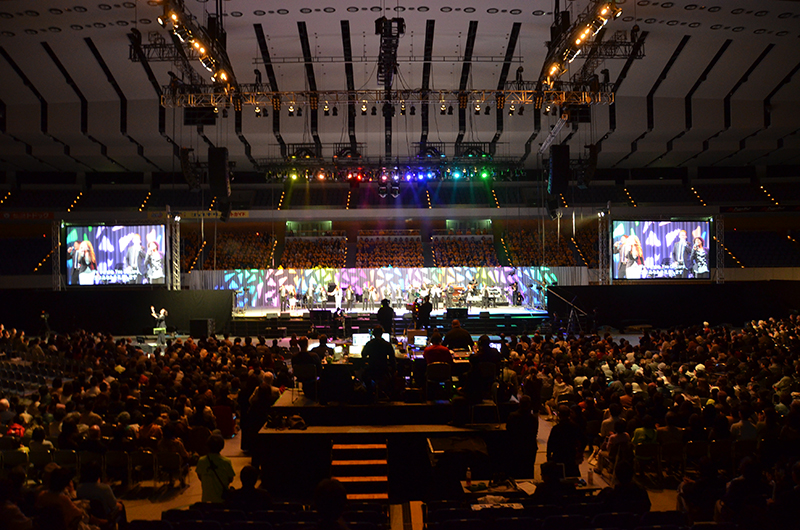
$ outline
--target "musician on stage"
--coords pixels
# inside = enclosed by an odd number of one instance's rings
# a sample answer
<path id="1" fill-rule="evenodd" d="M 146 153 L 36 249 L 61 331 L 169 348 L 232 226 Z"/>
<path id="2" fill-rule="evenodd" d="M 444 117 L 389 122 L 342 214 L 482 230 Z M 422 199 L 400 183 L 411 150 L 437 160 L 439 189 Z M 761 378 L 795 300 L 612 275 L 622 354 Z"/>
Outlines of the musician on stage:
<path id="1" fill-rule="evenodd" d="M 335 303 L 335 308 L 338 312 L 342 307 L 343 294 L 341 289 L 339 285 L 335 285 L 333 292 L 333 295 Z"/>
<path id="2" fill-rule="evenodd" d="M 491 307 L 492 303 L 491 302 L 491 298 L 488 285 L 485 285 L 482 290 L 482 307 L 487 309 Z"/>
<path id="3" fill-rule="evenodd" d="M 285 312 L 288 307 L 288 295 L 287 290 L 285 285 L 281 285 L 278 290 L 280 309 L 281 312 Z"/>
<path id="4" fill-rule="evenodd" d="M 344 293 L 345 304 L 347 311 L 352 311 L 355 301 L 355 294 L 353 290 L 351 285 L 348 285 Z"/>
<path id="5" fill-rule="evenodd" d="M 514 281 L 511 285 L 511 291 L 512 305 L 519 306 L 521 302 L 521 297 L 520 295 L 518 282 Z"/>
<path id="6" fill-rule="evenodd" d="M 439 311 L 439 306 L 442 301 L 442 289 L 440 284 L 434 284 L 431 289 L 431 298 L 433 309 Z"/>
<path id="7" fill-rule="evenodd" d="M 155 323 L 154 328 L 159 329 L 157 341 L 158 345 L 162 346 L 166 344 L 165 338 L 166 322 L 166 317 L 168 314 L 167 310 L 163 307 L 157 314 L 155 311 L 154 306 L 151 306 L 151 316 L 155 319 Z"/>

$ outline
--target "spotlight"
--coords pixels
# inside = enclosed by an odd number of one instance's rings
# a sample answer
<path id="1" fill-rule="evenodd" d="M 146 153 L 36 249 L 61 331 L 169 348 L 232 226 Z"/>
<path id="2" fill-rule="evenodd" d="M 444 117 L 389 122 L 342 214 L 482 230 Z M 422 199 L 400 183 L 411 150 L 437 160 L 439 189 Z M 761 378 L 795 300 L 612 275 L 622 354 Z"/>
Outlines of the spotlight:
<path id="1" fill-rule="evenodd" d="M 290 104 L 288 108 L 288 115 L 290 116 L 294 116 L 294 111 L 295 109 L 293 104 Z"/>
<path id="2" fill-rule="evenodd" d="M 474 107 L 475 115 L 479 115 L 481 110 L 481 106 L 480 103 L 476 102 Z"/>
<path id="3" fill-rule="evenodd" d="M 332 110 L 332 115 L 334 116 L 338 116 L 338 111 L 337 107 L 333 107 Z"/>
<path id="4" fill-rule="evenodd" d="M 386 198 L 387 194 L 387 186 L 381 185 L 383 186 L 379 186 L 379 196 L 382 198 Z"/>
<path id="5" fill-rule="evenodd" d="M 166 27 L 166 23 L 165 19 L 161 16 L 157 17 L 157 19 L 158 24 L 163 28 L 164 27 Z"/>
<path id="6" fill-rule="evenodd" d="M 416 113 L 416 111 L 415 106 L 412 105 L 410 109 L 410 115 L 414 116 Z"/>
<path id="7" fill-rule="evenodd" d="M 376 106 L 373 105 L 371 109 L 371 114 L 372 116 L 376 116 L 377 114 L 377 110 Z"/>
<path id="8" fill-rule="evenodd" d="M 330 110 L 328 105 L 327 102 L 326 102 L 323 108 L 324 117 L 325 116 L 329 116 L 330 114 Z"/>
<path id="9" fill-rule="evenodd" d="M 201 57 L 200 61 L 203 67 L 207 69 L 209 72 L 213 72 L 213 69 L 215 65 L 215 62 L 211 57 L 207 56 L 203 56 L 205 57 Z"/>
<path id="10" fill-rule="evenodd" d="M 485 168 L 481 173 L 481 175 L 480 175 L 482 179 L 486 179 L 489 177 L 489 173 Z"/>
<path id="11" fill-rule="evenodd" d="M 392 186 L 391 190 L 391 194 L 393 198 L 397 198 L 399 196 L 400 192 L 399 187 L 397 186 Z"/>
<path id="12" fill-rule="evenodd" d="M 255 109 L 255 113 L 256 117 L 261 117 L 261 111 L 260 106 L 256 106 Z"/>
<path id="13" fill-rule="evenodd" d="M 444 102 L 442 102 L 440 108 L 440 113 L 441 115 L 445 115 L 447 110 L 447 108 Z"/>
<path id="14" fill-rule="evenodd" d="M 487 106 L 485 109 L 484 114 L 486 115 L 490 115 L 490 113 L 491 107 Z"/>
<path id="15" fill-rule="evenodd" d="M 325 180 L 325 173 L 322 171 L 320 171 L 317 176 L 318 180 L 321 180 L 319 181 Z"/>
<path id="16" fill-rule="evenodd" d="M 366 103 L 362 103 L 361 110 L 361 115 L 363 116 L 367 115 L 367 107 Z"/>
<path id="17" fill-rule="evenodd" d="M 449 115 L 453 115 L 453 109 L 452 105 L 448 107 L 447 114 Z"/>
<path id="18" fill-rule="evenodd" d="M 217 114 L 219 113 L 219 109 L 216 105 L 214 108 L 214 113 Z"/>
<path id="19" fill-rule="evenodd" d="M 405 102 L 401 102 L 401 106 L 400 111 L 401 115 L 406 115 L 406 107 Z"/>
<path id="20" fill-rule="evenodd" d="M 516 109 L 514 104 L 511 104 L 508 112 L 509 116 L 513 116 L 515 112 Z"/>
<path id="21" fill-rule="evenodd" d="M 296 172 L 292 172 L 290 175 L 290 178 L 293 180 L 297 180 L 298 176 Z"/>

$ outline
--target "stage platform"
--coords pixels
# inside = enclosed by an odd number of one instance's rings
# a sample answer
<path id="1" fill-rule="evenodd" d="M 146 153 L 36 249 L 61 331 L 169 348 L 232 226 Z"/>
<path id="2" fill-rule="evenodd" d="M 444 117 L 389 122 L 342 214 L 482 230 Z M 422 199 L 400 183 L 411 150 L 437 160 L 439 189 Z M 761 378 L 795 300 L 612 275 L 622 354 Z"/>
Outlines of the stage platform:
<path id="1" fill-rule="evenodd" d="M 312 314 L 307 310 L 288 312 L 281 312 L 273 308 L 251 308 L 234 312 L 229 328 L 231 334 L 240 336 L 249 335 L 254 336 L 263 335 L 269 338 L 279 338 L 293 333 L 304 335 L 317 331 L 330 335 L 329 324 L 315 320 L 312 328 Z M 535 308 L 507 306 L 487 309 L 477 308 L 450 308 L 462 310 L 462 314 L 458 316 L 462 326 L 474 335 L 505 333 L 507 335 L 525 332 L 531 333 L 542 325 L 549 317 L 547 311 Z M 366 332 L 377 323 L 376 311 L 370 312 L 357 309 L 346 313 L 346 331 L 339 329 L 335 336 L 349 336 L 354 332 Z M 452 312 L 449 317 L 446 310 L 433 311 L 431 318 L 431 329 L 449 330 L 451 326 Z M 411 313 L 404 309 L 396 309 L 395 334 L 402 334 L 404 330 L 413 328 Z"/>

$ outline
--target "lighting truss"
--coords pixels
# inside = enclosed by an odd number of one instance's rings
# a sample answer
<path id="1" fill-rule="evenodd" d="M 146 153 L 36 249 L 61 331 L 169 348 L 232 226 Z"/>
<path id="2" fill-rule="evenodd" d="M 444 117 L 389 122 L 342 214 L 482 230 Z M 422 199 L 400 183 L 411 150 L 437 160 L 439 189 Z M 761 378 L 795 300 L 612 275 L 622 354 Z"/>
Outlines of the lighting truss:
<path id="1" fill-rule="evenodd" d="M 578 90 L 539 90 L 521 89 L 460 91 L 456 90 L 425 90 L 417 89 L 390 91 L 389 95 L 383 90 L 346 90 L 283 92 L 275 92 L 263 91 L 263 85 L 247 84 L 239 84 L 239 91 L 235 96 L 244 105 L 275 108 L 275 104 L 288 103 L 311 106 L 312 100 L 325 100 L 329 106 L 353 104 L 359 107 L 366 101 L 370 104 L 394 104 L 400 101 L 407 105 L 419 104 L 429 101 L 429 98 L 445 102 L 449 105 L 459 105 L 459 95 L 475 102 L 494 100 L 499 95 L 504 96 L 506 104 L 531 105 L 539 109 L 545 104 L 560 106 L 608 105 L 614 102 L 614 93 L 609 91 L 590 92 Z M 172 91 L 165 85 L 161 102 L 162 106 L 169 108 L 184 107 L 215 107 L 222 108 L 235 97 L 213 85 L 184 85 L 179 91 Z"/>
<path id="2" fill-rule="evenodd" d="M 163 0 L 163 15 L 159 17 L 158 21 L 161 26 L 169 29 L 179 40 L 183 44 L 194 50 L 193 55 L 198 58 L 203 67 L 212 74 L 212 81 L 226 91 L 236 91 L 238 86 L 231 63 L 226 52 L 224 44 L 214 37 L 203 27 L 198 24 L 196 17 L 186 10 L 183 0 Z M 222 13 L 218 13 L 218 32 L 224 32 L 221 27 Z M 156 54 L 167 53 L 162 50 L 154 50 Z M 177 49 L 175 53 L 181 53 Z"/>
<path id="3" fill-rule="evenodd" d="M 619 16 L 622 12 L 616 5 L 615 0 L 591 0 L 587 7 L 569 28 L 561 33 L 555 41 L 550 43 L 548 47 L 548 52 L 539 77 L 539 83 L 547 87 L 552 87 L 554 83 L 567 69 L 567 65 L 580 55 L 589 42 L 611 20 Z"/>

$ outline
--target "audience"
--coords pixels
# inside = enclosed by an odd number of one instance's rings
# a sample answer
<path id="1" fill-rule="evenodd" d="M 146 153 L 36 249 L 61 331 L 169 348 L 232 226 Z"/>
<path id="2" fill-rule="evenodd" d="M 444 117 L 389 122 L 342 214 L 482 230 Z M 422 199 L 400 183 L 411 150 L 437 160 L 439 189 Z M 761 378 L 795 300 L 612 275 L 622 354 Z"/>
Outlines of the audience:
<path id="1" fill-rule="evenodd" d="M 432 237 L 432 244 L 434 263 L 436 267 L 477 267 L 496 266 L 500 265 L 496 255 L 493 238 L 484 236 L 478 237 L 446 237 Z"/>
<path id="2" fill-rule="evenodd" d="M 361 268 L 396 267 L 415 268 L 424 266 L 422 243 L 419 237 L 372 237 L 368 239 L 359 238 L 357 245 L 356 267 Z"/>
<path id="3" fill-rule="evenodd" d="M 207 251 L 203 266 L 205 270 L 264 269 L 271 267 L 270 259 L 273 247 L 273 239 L 271 235 L 258 232 L 254 233 L 244 233 L 236 231 L 225 231 L 217 234 L 215 238 L 209 240 L 206 245 Z"/>
<path id="4" fill-rule="evenodd" d="M 287 238 L 280 261 L 280 267 L 287 269 L 298 269 L 329 268 L 340 269 L 345 267 L 347 250 L 347 239 L 342 237 L 327 237 L 323 238 Z"/>

